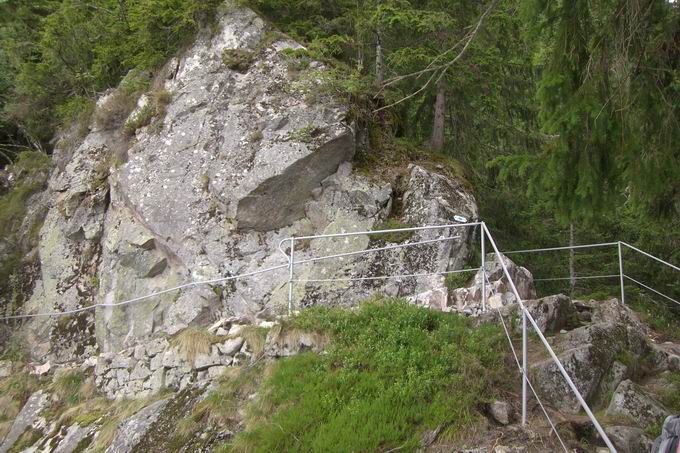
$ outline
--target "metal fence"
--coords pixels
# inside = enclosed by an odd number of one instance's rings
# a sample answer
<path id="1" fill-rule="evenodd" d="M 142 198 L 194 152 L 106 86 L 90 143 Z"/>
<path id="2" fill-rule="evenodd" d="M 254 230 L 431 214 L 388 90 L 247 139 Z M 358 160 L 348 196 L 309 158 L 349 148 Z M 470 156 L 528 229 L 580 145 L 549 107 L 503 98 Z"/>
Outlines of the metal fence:
<path id="1" fill-rule="evenodd" d="M 528 389 L 532 392 L 562 447 L 568 451 L 549 415 L 528 377 L 529 360 L 527 350 L 528 333 L 531 326 L 565 381 L 610 451 L 615 452 L 615 448 L 526 307 L 518 292 L 495 241 L 484 222 L 454 223 L 453 224 L 342 233 L 286 238 L 279 243 L 278 248 L 288 263 L 252 272 L 204 281 L 196 281 L 116 303 L 101 303 L 68 311 L 27 314 L 17 314 L 0 318 L 0 321 L 41 317 L 66 316 L 98 308 L 117 307 L 145 301 L 157 296 L 190 287 L 223 283 L 227 281 L 241 279 L 286 268 L 288 269 L 288 314 L 294 314 L 293 288 L 296 283 L 313 282 L 338 282 L 412 278 L 477 271 L 483 268 L 481 301 L 483 312 L 487 309 L 488 287 L 492 293 L 493 288 L 488 279 L 486 249 L 487 240 L 492 247 L 492 251 L 502 268 L 504 276 L 520 308 L 522 316 L 522 346 L 521 363 L 513 344 L 510 333 L 500 312 L 498 312 L 522 381 L 522 425 L 527 424 Z M 296 244 L 305 241 L 333 238 L 340 238 L 448 229 L 473 228 L 479 232 L 480 262 L 479 267 L 468 269 L 442 270 L 434 272 L 414 272 L 406 274 L 313 279 L 296 279 L 296 267 L 325 260 L 342 259 L 379 252 L 461 239 L 461 235 L 441 236 L 437 238 L 341 253 L 306 258 L 296 261 Z M 676 266 L 624 242 L 605 243 L 509 251 L 504 255 L 540 253 L 552 251 L 616 247 L 618 256 L 618 274 L 578 276 L 579 279 L 619 279 L 621 303 L 625 303 L 625 281 L 629 281 L 680 306 L 676 299 L 625 273 L 624 249 L 631 250 L 647 259 L 653 260 L 675 271 L 680 271 L 680 267 Z M 536 281 L 562 280 L 575 278 L 571 276 L 540 278 Z M 283 248 L 287 244 L 288 253 Z"/>

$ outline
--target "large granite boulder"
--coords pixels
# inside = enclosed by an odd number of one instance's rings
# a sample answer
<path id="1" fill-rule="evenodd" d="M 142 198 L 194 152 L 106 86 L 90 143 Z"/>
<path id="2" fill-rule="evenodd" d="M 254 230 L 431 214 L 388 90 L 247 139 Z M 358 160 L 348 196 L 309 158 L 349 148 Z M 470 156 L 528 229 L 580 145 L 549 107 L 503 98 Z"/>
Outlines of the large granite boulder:
<path id="1" fill-rule="evenodd" d="M 355 145 L 353 125 L 347 121 L 348 106 L 321 87 L 325 66 L 308 60 L 302 69 L 291 70 L 299 44 L 276 32 L 250 9 L 230 4 L 217 19 L 217 27 L 200 33 L 195 43 L 151 78 L 151 91 L 141 96 L 123 127 L 109 127 L 93 121 L 90 133 L 74 148 L 72 140 L 62 140 L 55 153 L 55 166 L 46 195 L 50 209 L 40 235 L 41 273 L 25 311 L 32 313 L 78 309 L 95 304 L 108 305 L 65 318 L 33 320 L 29 338 L 35 358 L 56 362 L 127 349 L 155 335 L 173 335 L 186 327 L 211 325 L 215 320 L 235 315 L 252 319 L 277 316 L 287 311 L 288 258 L 278 250 L 280 241 L 289 237 L 375 229 L 391 218 L 412 226 L 450 224 L 455 214 L 474 221 L 479 217 L 474 197 L 468 186 L 442 169 L 425 163 L 408 167 L 397 190 L 392 180 L 355 171 L 351 163 Z M 474 230 L 466 228 L 421 231 L 399 239 L 363 236 L 296 242 L 295 261 L 323 255 L 363 250 L 389 244 L 445 239 L 435 243 L 295 266 L 294 309 L 318 303 L 352 305 L 378 291 L 395 297 L 435 293 L 445 301 L 448 297 L 442 271 L 461 268 L 471 252 Z M 191 281 L 213 280 L 245 273 L 256 273 L 243 279 L 188 286 L 167 293 L 162 290 Z M 434 275 L 373 280 L 322 282 L 308 280 L 360 278 L 413 273 Z M 110 92 L 98 102 L 95 119 L 107 111 L 120 90 Z M 164 102 L 148 125 L 139 120 L 162 97 Z M 139 295 L 161 293 L 138 301 Z M 279 266 L 275 271 L 258 273 Z"/>

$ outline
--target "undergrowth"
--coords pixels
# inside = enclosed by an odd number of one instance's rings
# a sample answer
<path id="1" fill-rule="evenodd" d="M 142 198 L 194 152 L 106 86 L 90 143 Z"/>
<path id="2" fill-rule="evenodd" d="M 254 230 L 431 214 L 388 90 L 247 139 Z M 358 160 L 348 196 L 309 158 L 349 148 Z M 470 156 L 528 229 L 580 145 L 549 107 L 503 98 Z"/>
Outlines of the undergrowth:
<path id="1" fill-rule="evenodd" d="M 223 446 L 223 451 L 376 451 L 397 448 L 405 452 L 417 448 L 424 431 L 443 426 L 443 437 L 453 438 L 479 419 L 481 405 L 493 397 L 502 378 L 504 357 L 499 354 L 500 331 L 496 326 L 486 325 L 474 329 L 465 317 L 415 307 L 400 300 L 376 299 L 365 303 L 356 311 L 315 307 L 288 321 L 287 328 L 326 333 L 331 341 L 325 354 L 305 353 L 279 361 L 273 366 L 247 411 L 246 430 L 237 436 L 232 443 Z"/>

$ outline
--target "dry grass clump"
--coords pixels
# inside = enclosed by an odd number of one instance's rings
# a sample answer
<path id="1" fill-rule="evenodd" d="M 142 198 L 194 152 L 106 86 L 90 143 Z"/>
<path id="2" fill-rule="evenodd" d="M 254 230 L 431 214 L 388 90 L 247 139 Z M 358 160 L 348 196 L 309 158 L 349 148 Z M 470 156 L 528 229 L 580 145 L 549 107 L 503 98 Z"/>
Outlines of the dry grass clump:
<path id="1" fill-rule="evenodd" d="M 224 341 L 224 337 L 219 337 L 208 332 L 205 328 L 195 327 L 189 327 L 182 331 L 170 341 L 171 346 L 177 347 L 181 353 L 185 356 L 186 360 L 192 364 L 195 364 L 195 359 L 198 354 L 209 354 L 211 351 L 211 346 L 216 343 Z"/>
<path id="2" fill-rule="evenodd" d="M 135 107 L 137 99 L 122 90 L 118 90 L 109 95 L 105 100 L 95 111 L 94 116 L 97 126 L 103 129 L 113 129 L 122 125 L 126 118 Z"/>
<path id="3" fill-rule="evenodd" d="M 243 337 L 251 352 L 253 359 L 257 359 L 261 357 L 263 353 L 266 339 L 269 329 L 255 326 L 248 326 L 242 329 L 242 331 L 237 335 Z"/>

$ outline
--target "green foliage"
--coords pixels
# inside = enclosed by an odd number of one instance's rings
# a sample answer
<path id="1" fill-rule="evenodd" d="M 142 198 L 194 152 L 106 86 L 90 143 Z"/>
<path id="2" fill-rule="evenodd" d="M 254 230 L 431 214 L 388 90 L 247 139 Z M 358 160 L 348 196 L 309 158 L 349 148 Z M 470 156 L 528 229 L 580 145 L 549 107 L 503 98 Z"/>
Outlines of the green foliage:
<path id="1" fill-rule="evenodd" d="M 295 141 L 306 143 L 311 143 L 318 132 L 317 128 L 312 124 L 303 127 L 290 133 L 289 135 L 289 139 Z"/>
<path id="2" fill-rule="evenodd" d="M 49 142 L 56 127 L 69 121 L 79 114 L 74 99 L 92 99 L 94 95 L 114 86 L 133 68 L 145 70 L 155 68 L 192 40 L 201 23 L 210 20 L 221 1 L 217 0 L 144 0 L 132 2 L 113 0 L 96 0 L 92 2 L 40 0 L 32 4 L 27 0 L 15 0 L 0 4 L 0 11 L 3 15 L 0 31 L 3 51 L 8 57 L 6 64 L 0 64 L 0 105 L 5 113 L 4 135 L 11 134 L 11 139 L 22 139 L 10 128 L 16 124 L 26 134 L 43 143 Z"/>
<path id="3" fill-rule="evenodd" d="M 68 370 L 56 374 L 53 384 L 53 390 L 55 395 L 68 406 L 74 406 L 92 397 L 94 393 L 94 387 L 92 382 L 88 380 L 82 371 L 78 370 Z"/>
<path id="4" fill-rule="evenodd" d="M 364 304 L 356 311 L 315 307 L 290 320 L 290 327 L 308 331 L 322 331 L 330 336 L 331 342 L 326 355 L 304 353 L 278 362 L 258 393 L 259 397 L 250 409 L 246 431 L 240 434 L 226 450 L 249 451 L 375 451 L 400 447 L 409 450 L 417 448 L 423 431 L 443 425 L 449 436 L 475 422 L 479 417 L 479 404 L 492 397 L 504 359 L 498 353 L 501 337 L 498 327 L 487 325 L 474 330 L 466 318 L 416 307 L 397 300 L 375 300 Z"/>
<path id="5" fill-rule="evenodd" d="M 460 288 L 466 287 L 470 281 L 472 277 L 469 273 L 453 273 L 446 275 L 445 284 L 449 290 L 454 290 Z"/>
<path id="6" fill-rule="evenodd" d="M 39 152 L 25 151 L 20 154 L 10 170 L 17 175 L 18 181 L 9 192 L 0 197 L 0 237 L 8 238 L 15 231 L 23 220 L 26 209 L 26 202 L 30 196 L 42 189 L 45 185 L 51 160 L 47 155 Z"/>
<path id="7" fill-rule="evenodd" d="M 414 232 L 412 231 L 403 231 L 401 232 L 393 232 L 374 235 L 370 236 L 374 240 L 389 243 L 400 243 L 405 242 L 413 236 Z M 385 230 L 411 228 L 413 226 L 391 218 L 374 227 L 374 230 Z"/>
<path id="8" fill-rule="evenodd" d="M 249 68 L 254 58 L 253 52 L 243 49 L 225 49 L 222 53 L 222 62 L 230 69 L 241 72 L 246 72 Z"/>
<path id="9" fill-rule="evenodd" d="M 124 133 L 129 136 L 133 136 L 138 129 L 145 126 L 149 125 L 156 114 L 156 108 L 148 102 L 137 112 L 130 118 L 128 119 L 123 128 Z"/>

